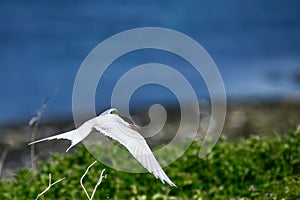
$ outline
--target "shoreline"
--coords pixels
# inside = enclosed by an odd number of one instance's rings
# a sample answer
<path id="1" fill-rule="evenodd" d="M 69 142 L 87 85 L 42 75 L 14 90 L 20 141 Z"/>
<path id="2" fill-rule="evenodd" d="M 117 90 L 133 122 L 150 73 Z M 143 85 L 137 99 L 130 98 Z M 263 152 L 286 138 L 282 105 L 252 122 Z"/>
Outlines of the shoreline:
<path id="1" fill-rule="evenodd" d="M 295 102 L 285 101 L 286 102 L 259 103 L 255 102 L 247 103 L 232 103 L 228 105 L 225 125 L 222 134 L 226 136 L 229 141 L 242 137 L 248 137 L 252 135 L 257 135 L 284 134 L 290 130 L 294 130 L 300 123 L 300 103 Z M 4 150 L 8 151 L 3 165 L 1 177 L 4 178 L 11 178 L 16 170 L 20 168 L 30 168 L 31 163 L 30 154 L 30 146 L 26 145 L 30 142 L 32 129 L 25 125 L 16 127 L 0 127 L 0 156 Z M 70 120 L 64 120 L 43 122 L 39 128 L 37 134 L 37 139 L 45 137 L 69 130 L 74 129 L 74 124 L 72 119 Z M 57 142 L 56 140 L 43 143 L 43 145 L 36 145 L 36 155 L 38 156 L 38 160 L 44 160 L 54 153 L 60 153 L 64 154 L 69 142 L 67 141 L 63 141 Z M 134 115 L 141 119 L 148 115 L 145 112 Z M 177 122 L 172 119 L 170 124 L 175 126 Z M 177 113 L 175 109 L 173 113 Z M 55 149 L 53 149 L 53 145 L 55 145 Z"/>

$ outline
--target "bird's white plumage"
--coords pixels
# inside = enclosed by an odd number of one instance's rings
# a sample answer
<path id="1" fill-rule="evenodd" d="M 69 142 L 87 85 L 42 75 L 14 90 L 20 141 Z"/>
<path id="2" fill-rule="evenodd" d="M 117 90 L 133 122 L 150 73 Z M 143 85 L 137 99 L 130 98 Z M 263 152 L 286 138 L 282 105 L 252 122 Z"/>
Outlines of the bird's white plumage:
<path id="1" fill-rule="evenodd" d="M 165 173 L 154 156 L 150 148 L 143 137 L 139 133 L 134 130 L 130 128 L 130 124 L 125 121 L 120 117 L 116 114 L 117 110 L 113 108 L 104 112 L 98 116 L 86 122 L 77 129 L 61 134 L 46 138 L 30 143 L 31 144 L 47 140 L 60 139 L 66 139 L 71 140 L 71 146 L 67 150 L 67 151 L 75 145 L 80 142 L 88 136 L 91 132 L 94 129 L 98 131 L 106 136 L 111 138 L 117 141 L 122 145 L 127 148 L 130 153 L 138 160 L 143 167 L 144 167 L 157 178 L 161 180 L 163 183 L 167 183 L 171 186 L 176 186 L 169 178 Z"/>

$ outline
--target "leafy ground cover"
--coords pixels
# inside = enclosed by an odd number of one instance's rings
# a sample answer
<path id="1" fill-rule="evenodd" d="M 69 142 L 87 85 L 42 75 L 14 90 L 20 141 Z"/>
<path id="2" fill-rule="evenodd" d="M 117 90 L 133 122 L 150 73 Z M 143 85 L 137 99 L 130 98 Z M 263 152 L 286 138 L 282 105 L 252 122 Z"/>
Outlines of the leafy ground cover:
<path id="1" fill-rule="evenodd" d="M 245 139 L 239 139 L 233 142 L 228 142 L 224 137 L 220 140 L 209 155 L 204 160 L 198 157 L 200 147 L 198 143 L 194 142 L 182 157 L 164 169 L 170 178 L 179 188 L 174 188 L 162 183 L 149 173 L 139 174 L 126 173 L 109 168 L 98 162 L 92 167 L 83 181 L 89 193 L 91 193 L 101 172 L 105 167 L 107 176 L 96 191 L 94 199 L 284 199 L 300 199 L 300 129 L 283 136 L 276 135 L 264 137 L 252 137 Z M 74 154 L 58 155 L 52 156 L 50 160 L 40 163 L 38 172 L 34 173 L 30 170 L 24 169 L 17 172 L 12 180 L 0 180 L 0 199 L 33 199 L 48 186 L 48 173 L 52 174 L 53 182 L 63 177 L 67 177 L 52 187 L 39 199 L 87 199 L 79 183 L 80 178 L 90 164 L 95 160 L 83 146 L 78 146 Z"/>

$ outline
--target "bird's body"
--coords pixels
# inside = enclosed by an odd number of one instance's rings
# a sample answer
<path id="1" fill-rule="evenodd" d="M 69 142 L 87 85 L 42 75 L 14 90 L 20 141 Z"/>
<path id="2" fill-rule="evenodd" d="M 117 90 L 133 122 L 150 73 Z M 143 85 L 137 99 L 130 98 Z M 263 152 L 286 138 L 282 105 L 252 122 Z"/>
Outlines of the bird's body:
<path id="1" fill-rule="evenodd" d="M 168 177 L 160 166 L 153 154 L 150 148 L 143 137 L 139 133 L 139 129 L 135 124 L 130 124 L 122 119 L 118 114 L 117 109 L 111 108 L 98 116 L 89 120 L 84 123 L 78 128 L 74 130 L 53 136 L 49 137 L 30 143 L 31 144 L 40 142 L 48 140 L 59 139 L 66 139 L 71 141 L 71 144 L 66 151 L 67 151 L 74 146 L 83 140 L 94 130 L 98 131 L 108 137 L 113 139 L 117 141 L 127 149 L 140 163 L 144 167 L 157 178 L 161 180 L 163 183 L 166 182 L 171 186 L 176 186 Z"/>

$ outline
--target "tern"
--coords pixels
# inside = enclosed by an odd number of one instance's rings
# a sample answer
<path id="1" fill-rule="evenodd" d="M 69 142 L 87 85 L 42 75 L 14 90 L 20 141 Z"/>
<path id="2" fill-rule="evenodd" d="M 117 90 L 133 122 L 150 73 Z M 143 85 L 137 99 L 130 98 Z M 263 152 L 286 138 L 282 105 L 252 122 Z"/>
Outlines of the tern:
<path id="1" fill-rule="evenodd" d="M 71 145 L 67 148 L 66 152 L 74 146 L 86 138 L 92 131 L 96 131 L 101 133 L 110 138 L 117 141 L 127 149 L 139 163 L 163 183 L 165 182 L 171 186 L 177 187 L 169 178 L 163 170 L 158 162 L 154 156 L 151 150 L 146 141 L 139 132 L 141 131 L 137 125 L 128 123 L 119 116 L 117 109 L 111 108 L 102 113 L 98 116 L 87 121 L 80 126 L 76 129 L 63 133 L 42 139 L 29 143 L 29 145 L 37 143 L 48 140 L 61 139 L 66 139 L 71 141 Z"/>

